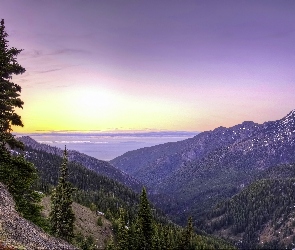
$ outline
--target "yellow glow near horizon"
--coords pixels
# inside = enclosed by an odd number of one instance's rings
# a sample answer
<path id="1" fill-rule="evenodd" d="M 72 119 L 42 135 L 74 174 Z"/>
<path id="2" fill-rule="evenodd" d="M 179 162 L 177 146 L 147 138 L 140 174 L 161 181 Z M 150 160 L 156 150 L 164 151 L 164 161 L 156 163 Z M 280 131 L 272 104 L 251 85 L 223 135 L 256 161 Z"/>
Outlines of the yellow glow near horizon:
<path id="1" fill-rule="evenodd" d="M 29 99 L 25 100 L 24 110 L 17 112 L 21 115 L 25 126 L 24 128 L 14 127 L 14 132 L 33 132 L 42 130 L 46 131 L 59 130 L 110 130 L 115 129 L 128 130 L 132 129 L 137 130 L 148 129 L 164 129 L 179 130 L 188 120 L 188 111 L 169 100 L 161 99 L 152 99 L 145 97 L 129 95 L 97 87 L 92 87 L 83 88 L 83 86 L 69 89 L 64 88 L 59 91 L 55 89 L 39 90 L 35 93 L 31 90 Z"/>

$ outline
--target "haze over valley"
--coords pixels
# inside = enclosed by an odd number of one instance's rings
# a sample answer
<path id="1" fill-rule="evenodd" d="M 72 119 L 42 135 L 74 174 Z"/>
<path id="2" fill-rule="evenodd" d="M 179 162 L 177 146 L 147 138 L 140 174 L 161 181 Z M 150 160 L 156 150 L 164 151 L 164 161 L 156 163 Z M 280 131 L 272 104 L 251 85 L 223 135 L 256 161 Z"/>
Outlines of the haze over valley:
<path id="1" fill-rule="evenodd" d="M 111 160 L 129 151 L 145 147 L 148 147 L 168 142 L 173 142 L 192 137 L 198 133 L 196 132 L 166 131 L 147 132 L 143 131 L 138 132 L 134 131 L 106 132 L 108 133 L 98 132 L 64 132 L 30 133 L 23 134 L 19 133 L 15 134 L 19 137 L 22 136 L 29 136 L 38 142 L 61 148 L 62 150 L 66 145 L 69 150 L 76 150 L 101 160 Z"/>

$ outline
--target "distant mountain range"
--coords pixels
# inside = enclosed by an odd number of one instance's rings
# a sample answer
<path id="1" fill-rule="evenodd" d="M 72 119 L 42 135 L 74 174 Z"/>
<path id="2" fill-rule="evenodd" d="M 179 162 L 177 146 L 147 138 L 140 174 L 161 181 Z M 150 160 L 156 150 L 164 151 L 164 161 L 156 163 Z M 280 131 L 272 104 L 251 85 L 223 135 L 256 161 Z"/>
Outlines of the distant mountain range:
<path id="1" fill-rule="evenodd" d="M 217 203 L 237 193 L 256 179 L 264 170 L 277 165 L 295 162 L 295 109 L 286 116 L 280 120 L 267 122 L 260 124 L 248 121 L 230 128 L 220 127 L 212 131 L 203 132 L 192 138 L 183 141 L 164 144 L 128 152 L 110 161 L 114 166 L 131 175 L 143 183 L 156 196 L 161 197 L 154 200 L 162 209 L 179 223 L 185 220 L 189 215 L 193 215 L 195 219 L 201 218 Z"/>

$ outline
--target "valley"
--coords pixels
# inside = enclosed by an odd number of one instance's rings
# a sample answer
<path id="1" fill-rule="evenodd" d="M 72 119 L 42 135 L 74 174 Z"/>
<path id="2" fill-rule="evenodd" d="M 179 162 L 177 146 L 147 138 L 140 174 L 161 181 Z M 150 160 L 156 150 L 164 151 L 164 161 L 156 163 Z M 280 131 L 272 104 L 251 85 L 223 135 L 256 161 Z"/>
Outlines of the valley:
<path id="1" fill-rule="evenodd" d="M 214 130 L 201 133 L 192 138 L 180 142 L 168 143 L 148 148 L 139 149 L 125 154 L 110 161 L 113 165 L 136 178 L 149 188 L 154 203 L 176 222 L 182 224 L 188 216 L 192 215 L 198 228 L 203 228 L 203 221 L 214 207 L 220 203 L 244 191 L 252 183 L 263 178 L 272 179 L 284 176 L 282 182 L 289 181 L 285 178 L 293 178 L 292 165 L 281 165 L 295 163 L 295 111 L 293 110 L 280 120 L 266 122 L 262 124 L 257 124 L 253 122 L 245 122 L 230 128 L 220 127 Z M 283 170 L 266 177 L 266 171 L 275 171 L 276 167 Z M 268 222 L 270 219 L 263 222 Z"/>
<path id="2" fill-rule="evenodd" d="M 95 208 L 107 213 L 107 217 L 113 221 L 119 218 L 119 207 L 128 212 L 129 220 L 134 220 L 139 200 L 139 194 L 142 187 L 146 186 L 151 200 L 157 211 L 154 215 L 159 220 L 165 223 L 169 221 L 185 226 L 188 217 L 192 216 L 196 232 L 203 234 L 208 233 L 232 241 L 239 248 L 274 247 L 291 247 L 295 240 L 295 233 L 293 229 L 295 193 L 295 168 L 293 164 L 295 159 L 295 110 L 280 120 L 258 124 L 251 122 L 245 122 L 230 128 L 220 127 L 214 130 L 201 133 L 192 138 L 177 142 L 172 142 L 144 148 L 128 152 L 108 162 L 99 160 L 76 151 L 69 150 L 69 158 L 70 180 L 78 189 L 74 195 L 74 200 L 87 207 L 95 206 Z M 49 193 L 56 184 L 58 167 L 62 161 L 62 150 L 45 144 L 41 144 L 26 136 L 19 139 L 25 144 L 25 157 L 37 167 L 40 178 L 36 184 L 36 188 L 42 192 Z M 20 150 L 13 153 L 19 154 Z"/>
<path id="3" fill-rule="evenodd" d="M 75 230 L 75 246 L 82 247 L 79 238 L 83 242 L 85 249 L 101 249 L 95 246 L 111 247 L 112 241 L 120 242 L 120 229 L 122 221 L 122 213 L 124 213 L 124 225 L 130 228 L 124 237 L 131 237 L 133 243 L 128 244 L 138 244 L 137 237 L 142 237 L 134 231 L 137 226 L 136 222 L 138 210 L 140 206 L 138 187 L 141 184 L 133 178 L 115 168 L 107 162 L 101 161 L 75 151 L 69 151 L 69 180 L 75 188 L 73 208 L 76 215 Z M 17 156 L 23 154 L 28 161 L 34 164 L 38 172 L 39 177 L 37 181 L 34 185 L 34 189 L 47 195 L 50 195 L 58 179 L 58 168 L 62 164 L 61 149 L 38 143 L 29 137 L 23 137 L 19 139 L 25 143 L 25 151 L 17 150 L 11 150 L 12 154 Z M 162 243 L 156 243 L 161 245 L 166 244 L 171 249 L 178 249 L 181 244 L 187 244 L 183 240 L 185 230 L 167 218 L 164 213 L 151 204 L 151 210 L 153 221 L 154 233 L 158 232 L 158 236 Z M 232 244 L 200 231 L 196 236 L 191 230 L 190 234 L 196 247 L 214 248 L 215 247 L 229 249 L 233 248 Z M 95 224 L 98 216 L 93 214 L 96 210 L 104 214 L 105 218 L 103 223 L 107 223 L 107 233 Z M 49 199 L 48 196 L 43 199 L 44 213 L 46 219 L 49 212 Z M 118 180 L 114 180 L 114 176 L 119 176 Z M 133 249 L 139 249 L 137 245 Z M 115 233 L 115 237 L 111 236 Z"/>
<path id="4" fill-rule="evenodd" d="M 295 1 L 55 1 L 14 0 L 0 2 L 0 250 L 136 250 L 263 249 L 295 249 L 295 116 L 294 81 Z"/>

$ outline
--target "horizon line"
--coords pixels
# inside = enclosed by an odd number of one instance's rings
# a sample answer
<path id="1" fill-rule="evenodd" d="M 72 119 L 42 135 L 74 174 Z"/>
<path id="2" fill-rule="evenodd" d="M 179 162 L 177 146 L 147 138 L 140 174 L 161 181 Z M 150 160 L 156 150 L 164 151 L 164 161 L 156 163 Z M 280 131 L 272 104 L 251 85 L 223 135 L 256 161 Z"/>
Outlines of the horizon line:
<path id="1" fill-rule="evenodd" d="M 23 135 L 21 136 L 30 135 L 54 135 L 58 136 L 65 135 L 78 135 L 76 136 L 83 135 L 101 135 L 99 136 L 106 135 L 110 135 L 108 136 L 115 135 L 121 136 L 126 135 L 179 135 L 177 136 L 186 135 L 195 135 L 200 133 L 200 131 L 194 131 L 172 130 L 112 130 L 108 131 L 94 130 L 58 130 L 54 131 L 50 130 L 37 130 L 39 131 L 25 132 L 13 132 L 14 135 L 18 136 Z"/>

